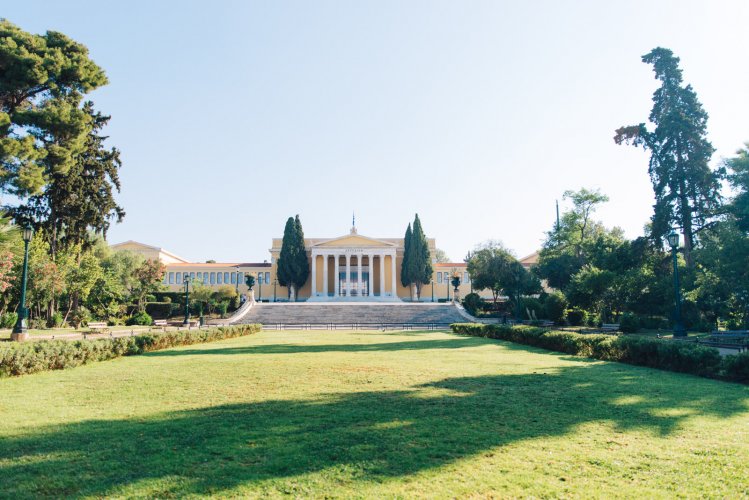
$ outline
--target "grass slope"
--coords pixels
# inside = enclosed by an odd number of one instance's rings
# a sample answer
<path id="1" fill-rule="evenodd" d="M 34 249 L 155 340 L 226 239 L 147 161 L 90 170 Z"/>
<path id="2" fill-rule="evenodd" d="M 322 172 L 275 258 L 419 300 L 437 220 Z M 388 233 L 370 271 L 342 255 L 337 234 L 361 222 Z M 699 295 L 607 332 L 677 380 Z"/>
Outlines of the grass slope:
<path id="1" fill-rule="evenodd" d="M 749 387 L 619 364 L 591 361 L 481 338 L 462 337 L 440 332 L 375 333 L 345 332 L 263 332 L 258 335 L 209 344 L 173 349 L 66 370 L 0 380 L 0 493 L 7 497 L 68 496 L 281 496 L 381 497 L 386 496 L 523 496 L 648 497 L 697 496 L 733 497 L 749 495 Z"/>

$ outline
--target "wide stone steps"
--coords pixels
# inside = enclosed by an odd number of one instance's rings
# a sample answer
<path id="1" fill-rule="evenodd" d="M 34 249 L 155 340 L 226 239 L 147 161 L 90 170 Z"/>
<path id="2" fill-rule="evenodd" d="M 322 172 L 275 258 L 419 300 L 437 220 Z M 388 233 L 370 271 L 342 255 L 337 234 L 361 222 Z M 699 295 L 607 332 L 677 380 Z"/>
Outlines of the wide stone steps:
<path id="1" fill-rule="evenodd" d="M 438 323 L 442 324 L 467 321 L 452 304 L 331 304 L 317 303 L 313 304 L 295 303 L 258 303 L 242 318 L 241 323 L 283 324 L 367 324 L 380 323 L 401 324 L 424 323 Z"/>

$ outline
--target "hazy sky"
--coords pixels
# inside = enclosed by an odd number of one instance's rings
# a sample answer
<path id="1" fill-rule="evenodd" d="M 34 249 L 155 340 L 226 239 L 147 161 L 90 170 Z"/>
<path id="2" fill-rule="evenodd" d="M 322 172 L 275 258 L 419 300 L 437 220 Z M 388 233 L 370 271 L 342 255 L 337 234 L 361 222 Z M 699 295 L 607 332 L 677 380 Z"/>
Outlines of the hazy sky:
<path id="1" fill-rule="evenodd" d="M 286 217 L 299 213 L 307 237 L 333 237 L 348 233 L 354 210 L 360 234 L 376 237 L 399 237 L 418 211 L 426 233 L 455 261 L 484 239 L 499 239 L 521 256 L 536 250 L 554 219 L 554 203 L 566 189 L 599 188 L 612 199 L 598 214 L 607 226 L 619 225 L 632 237 L 640 235 L 651 213 L 652 195 L 644 151 L 613 144 L 614 129 L 646 120 L 657 83 L 640 57 L 656 46 L 670 47 L 681 60 L 685 81 L 692 84 L 709 115 L 709 136 L 717 150 L 716 163 L 749 140 L 749 29 L 749 3 L 744 0 L 590 2 L 372 1 L 301 2 L 29 1 L 5 3 L 0 14 L 30 32 L 61 31 L 88 46 L 94 60 L 106 70 L 111 84 L 91 94 L 99 110 L 113 116 L 107 132 L 123 156 L 121 203 L 128 216 L 108 234 L 112 243 L 131 239 L 166 248 L 191 260 L 258 261 L 269 258 L 270 238 L 281 237 Z"/>

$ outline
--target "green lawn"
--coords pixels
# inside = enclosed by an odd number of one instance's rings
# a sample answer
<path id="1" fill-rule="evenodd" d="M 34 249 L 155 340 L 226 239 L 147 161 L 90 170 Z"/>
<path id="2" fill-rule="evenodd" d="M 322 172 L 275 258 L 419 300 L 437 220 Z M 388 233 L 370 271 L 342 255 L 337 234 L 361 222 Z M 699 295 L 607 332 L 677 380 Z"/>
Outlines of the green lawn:
<path id="1" fill-rule="evenodd" d="M 492 340 L 434 332 L 379 333 L 266 331 L 252 336 L 103 362 L 68 370 L 0 380 L 0 497 L 72 496 L 268 496 L 399 497 L 511 496 L 658 497 L 687 496 L 739 497 L 749 495 L 749 387 L 625 365 L 579 359 Z"/>

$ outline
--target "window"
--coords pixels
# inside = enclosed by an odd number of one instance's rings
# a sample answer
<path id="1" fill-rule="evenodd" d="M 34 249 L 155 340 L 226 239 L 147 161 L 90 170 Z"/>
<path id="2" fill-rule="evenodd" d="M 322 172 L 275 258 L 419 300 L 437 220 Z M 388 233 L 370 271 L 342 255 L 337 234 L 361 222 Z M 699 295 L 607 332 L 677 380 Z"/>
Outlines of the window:
<path id="1" fill-rule="evenodd" d="M 216 274 L 215 272 L 211 272 L 210 275 L 210 284 L 212 285 L 216 283 Z"/>
<path id="2" fill-rule="evenodd" d="M 265 283 L 268 284 L 270 283 L 270 272 L 265 272 Z"/>
<path id="3" fill-rule="evenodd" d="M 244 284 L 244 274 L 243 272 L 239 272 L 237 275 L 237 280 L 238 284 Z"/>
<path id="4" fill-rule="evenodd" d="M 201 281 L 202 281 L 203 277 L 202 276 L 202 272 L 198 272 L 197 275 L 197 279 Z"/>
<path id="5" fill-rule="evenodd" d="M 463 275 L 463 281 L 464 283 L 468 283 L 469 281 L 468 273 L 466 272 L 464 272 Z"/>
<path id="6" fill-rule="evenodd" d="M 236 278 L 236 273 L 232 272 L 231 275 L 231 284 L 235 284 L 237 283 Z"/>
<path id="7" fill-rule="evenodd" d="M 181 284 L 182 282 L 182 273 L 176 273 L 176 284 Z"/>
<path id="8" fill-rule="evenodd" d="M 190 275 L 191 281 L 194 281 L 196 276 L 196 273 L 194 272 L 190 272 Z"/>
<path id="9" fill-rule="evenodd" d="M 174 272 L 170 272 L 168 273 L 169 277 L 169 284 L 174 284 Z"/>
<path id="10" fill-rule="evenodd" d="M 262 272 L 258 272 L 257 274 L 257 278 L 258 284 L 263 284 L 263 276 L 264 276 Z"/>
<path id="11" fill-rule="evenodd" d="M 219 284 L 219 285 L 223 283 L 223 273 L 219 272 L 217 274 L 217 284 Z"/>
<path id="12" fill-rule="evenodd" d="M 444 272 L 444 280 L 446 283 L 450 281 L 450 277 L 449 272 Z"/>
<path id="13" fill-rule="evenodd" d="M 224 272 L 224 282 L 225 284 L 229 284 L 230 280 L 229 275 L 231 273 L 227 272 Z"/>
<path id="14" fill-rule="evenodd" d="M 439 272 L 437 274 L 437 283 L 440 284 L 442 283 L 442 274 L 443 273 Z"/>

